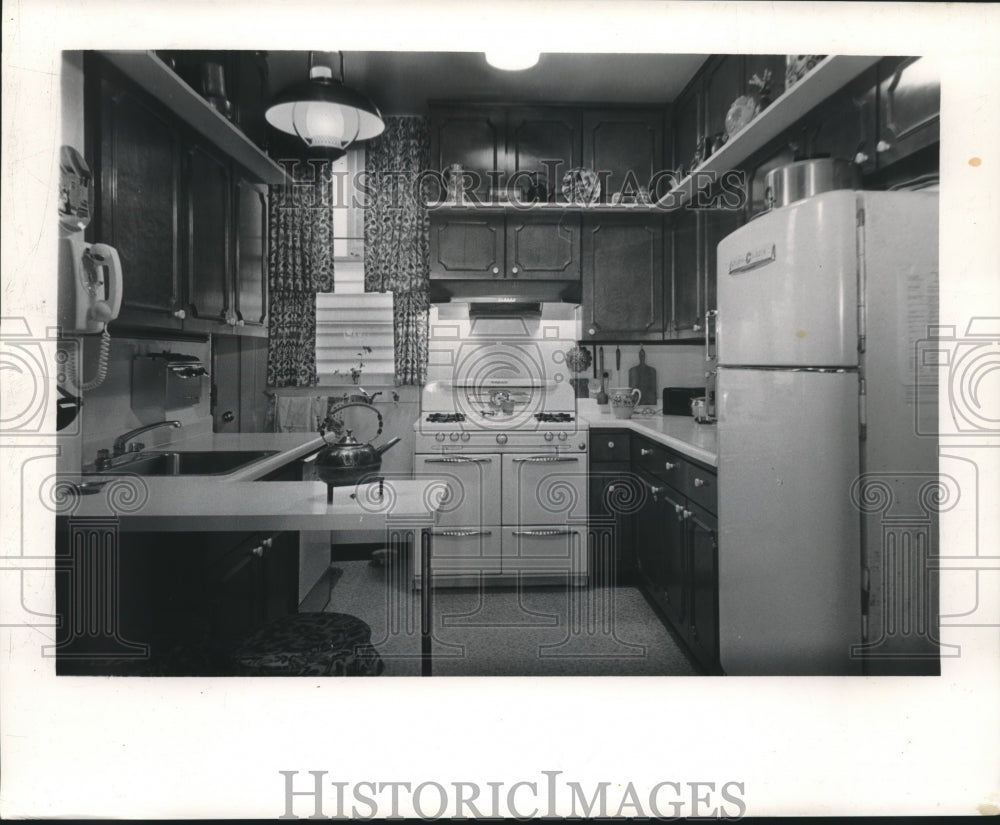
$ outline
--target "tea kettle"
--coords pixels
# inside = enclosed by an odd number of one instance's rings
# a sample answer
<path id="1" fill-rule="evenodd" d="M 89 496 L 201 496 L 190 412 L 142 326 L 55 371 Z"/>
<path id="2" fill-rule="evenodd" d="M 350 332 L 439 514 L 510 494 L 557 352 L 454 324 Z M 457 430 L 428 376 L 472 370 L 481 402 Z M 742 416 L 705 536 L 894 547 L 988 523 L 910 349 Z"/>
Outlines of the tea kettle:
<path id="1" fill-rule="evenodd" d="M 327 446 L 321 449 L 314 463 L 317 475 L 320 480 L 331 486 L 350 486 L 378 473 L 381 468 L 381 458 L 383 453 L 400 441 L 400 437 L 394 437 L 379 447 L 374 447 L 371 443 L 363 444 L 354 437 L 351 430 L 345 429 L 344 434 L 335 442 L 327 441 L 327 421 L 336 413 L 349 407 L 363 407 L 374 412 L 378 419 L 378 430 L 375 439 L 383 432 L 383 419 L 381 414 L 376 408 L 365 402 L 348 402 L 337 406 L 330 410 L 327 420 L 320 425 L 319 432 L 327 442 Z"/>

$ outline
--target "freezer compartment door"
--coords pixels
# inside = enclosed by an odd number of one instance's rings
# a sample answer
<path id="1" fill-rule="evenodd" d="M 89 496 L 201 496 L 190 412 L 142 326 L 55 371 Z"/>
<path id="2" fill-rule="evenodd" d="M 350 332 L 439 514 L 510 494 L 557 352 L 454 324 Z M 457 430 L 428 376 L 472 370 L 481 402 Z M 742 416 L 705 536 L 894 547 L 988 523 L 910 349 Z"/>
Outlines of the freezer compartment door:
<path id="1" fill-rule="evenodd" d="M 834 675 L 859 673 L 860 665 L 851 657 L 850 646 L 860 643 L 862 625 L 860 515 L 851 498 L 852 484 L 859 475 L 858 380 L 857 374 L 720 368 L 718 381 L 719 489 L 719 631 L 721 667 L 729 675 Z"/>
<path id="2" fill-rule="evenodd" d="M 717 286 L 718 302 L 717 333 L 718 363 L 731 366 L 856 366 L 858 357 L 857 242 L 857 215 L 856 192 L 836 191 L 816 196 L 761 216 L 720 241 L 717 256 Z"/>

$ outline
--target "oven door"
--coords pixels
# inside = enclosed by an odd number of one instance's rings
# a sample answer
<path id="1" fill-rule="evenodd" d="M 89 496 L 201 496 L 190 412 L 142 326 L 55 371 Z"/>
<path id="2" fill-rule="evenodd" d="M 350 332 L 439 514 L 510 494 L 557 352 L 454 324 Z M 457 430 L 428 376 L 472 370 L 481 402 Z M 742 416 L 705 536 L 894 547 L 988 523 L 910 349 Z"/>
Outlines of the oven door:
<path id="1" fill-rule="evenodd" d="M 440 506 L 438 524 L 445 527 L 481 528 L 501 524 L 500 486 L 501 458 L 499 454 L 470 454 L 466 455 L 415 455 L 415 477 L 419 479 L 440 479 L 446 486 L 446 492 Z"/>
<path id="2" fill-rule="evenodd" d="M 587 518 L 587 460 L 585 455 L 547 454 L 503 454 L 503 524 L 508 527 L 549 526 L 566 526 L 569 522 L 584 523 Z"/>

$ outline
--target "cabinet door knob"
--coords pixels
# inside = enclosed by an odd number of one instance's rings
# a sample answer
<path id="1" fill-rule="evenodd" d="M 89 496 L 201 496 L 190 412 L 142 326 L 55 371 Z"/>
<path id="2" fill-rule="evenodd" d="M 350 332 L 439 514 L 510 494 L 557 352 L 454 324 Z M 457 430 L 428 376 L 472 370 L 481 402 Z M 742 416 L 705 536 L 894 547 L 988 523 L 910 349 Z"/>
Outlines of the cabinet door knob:
<path id="1" fill-rule="evenodd" d="M 891 143 L 884 140 L 879 140 L 876 146 L 876 152 L 883 153 L 887 151 L 892 147 Z"/>
<path id="2" fill-rule="evenodd" d="M 495 274 L 499 274 L 499 270 L 500 271 L 498 266 L 493 266 L 491 270 L 492 274 L 497 275 Z"/>
<path id="3" fill-rule="evenodd" d="M 259 558 L 263 556 L 264 552 L 264 547 L 261 545 L 257 545 L 259 546 L 255 547 L 250 551 L 252 555 Z"/>
<path id="4" fill-rule="evenodd" d="M 869 155 L 859 150 L 854 157 L 854 164 L 861 165 L 869 161 Z"/>
<path id="5" fill-rule="evenodd" d="M 593 326 L 587 329 L 588 335 L 592 335 L 591 336 L 596 334 L 596 330 Z"/>
<path id="6" fill-rule="evenodd" d="M 173 312 L 173 317 L 182 320 L 186 318 L 186 314 L 185 310 L 180 309 Z"/>
<path id="7" fill-rule="evenodd" d="M 682 515 L 682 519 L 686 520 L 690 518 L 692 514 L 690 510 L 684 509 Z"/>
<path id="8" fill-rule="evenodd" d="M 704 479 L 703 479 L 696 477 L 693 482 L 695 487 L 700 487 L 704 486 L 705 482 Z"/>
<path id="9" fill-rule="evenodd" d="M 262 541 L 262 547 L 266 549 L 270 549 L 273 545 L 273 537 L 269 537 Z"/>
<path id="10" fill-rule="evenodd" d="M 669 462 L 664 463 L 665 470 L 669 471 L 674 469 L 676 467 L 676 463 L 667 461 Z"/>
<path id="11" fill-rule="evenodd" d="M 239 327 L 244 327 L 245 323 L 244 319 L 238 319 L 236 322 L 236 326 Z"/>
<path id="12" fill-rule="evenodd" d="M 609 441 L 608 443 L 608 447 L 609 449 L 613 449 L 615 445 L 616 444 L 612 441 Z"/>
<path id="13" fill-rule="evenodd" d="M 640 456 L 646 456 L 652 454 L 653 450 L 648 448 L 640 448 Z"/>
<path id="14" fill-rule="evenodd" d="M 233 421 L 235 417 L 233 411 L 227 411 L 222 415 L 222 419 L 225 423 L 229 423 Z"/>
<path id="15" fill-rule="evenodd" d="M 664 488 L 662 487 L 654 486 L 650 485 L 650 491 L 653 496 L 658 495 L 663 492 Z"/>
<path id="16" fill-rule="evenodd" d="M 511 269 L 511 274 L 515 276 L 519 274 L 519 267 L 515 266 L 514 265 Z"/>

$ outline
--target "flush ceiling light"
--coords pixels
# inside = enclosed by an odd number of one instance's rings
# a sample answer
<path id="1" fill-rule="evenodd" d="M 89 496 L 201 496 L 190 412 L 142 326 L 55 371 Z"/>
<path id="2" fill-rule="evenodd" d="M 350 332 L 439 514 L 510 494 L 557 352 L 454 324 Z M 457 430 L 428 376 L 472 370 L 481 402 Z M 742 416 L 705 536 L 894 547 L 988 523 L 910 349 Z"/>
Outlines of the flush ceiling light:
<path id="1" fill-rule="evenodd" d="M 485 59 L 492 66 L 499 69 L 509 71 L 518 71 L 527 69 L 537 64 L 540 57 L 540 52 L 521 49 L 504 47 L 503 49 L 485 52 Z"/>
<path id="2" fill-rule="evenodd" d="M 344 85 L 343 53 L 339 51 L 340 79 L 334 81 L 331 67 L 316 62 L 315 53 L 310 52 L 309 79 L 285 90 L 275 97 L 265 114 L 267 121 L 280 131 L 298 136 L 311 149 L 323 149 L 332 160 L 343 156 L 352 143 L 373 138 L 380 134 L 385 128 L 379 109 L 364 95 Z"/>

